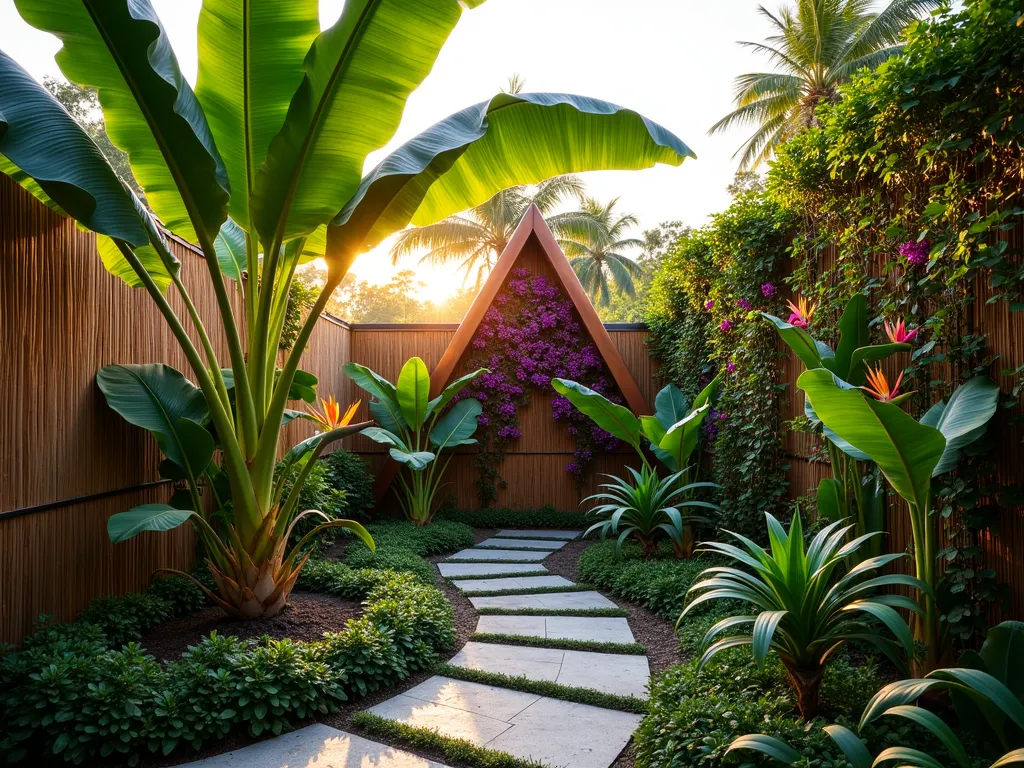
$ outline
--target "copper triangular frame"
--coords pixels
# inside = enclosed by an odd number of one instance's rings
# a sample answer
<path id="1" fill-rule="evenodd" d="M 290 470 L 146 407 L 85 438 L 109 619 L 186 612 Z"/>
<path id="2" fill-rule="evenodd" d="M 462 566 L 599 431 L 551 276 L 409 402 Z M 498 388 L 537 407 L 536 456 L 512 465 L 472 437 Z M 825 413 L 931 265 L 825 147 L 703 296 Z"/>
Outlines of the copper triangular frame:
<path id="1" fill-rule="evenodd" d="M 584 327 L 593 341 L 627 404 L 634 413 L 645 414 L 650 412 L 649 404 L 634 380 L 569 262 L 553 235 L 536 205 L 532 205 L 524 216 L 472 304 L 433 372 L 430 381 L 430 398 L 436 397 L 447 384 L 460 360 L 470 344 L 484 317 L 531 236 L 535 236 L 540 248 L 580 317 Z M 374 488 L 375 496 L 379 501 L 389 488 L 399 464 L 389 459 L 378 474 Z"/>

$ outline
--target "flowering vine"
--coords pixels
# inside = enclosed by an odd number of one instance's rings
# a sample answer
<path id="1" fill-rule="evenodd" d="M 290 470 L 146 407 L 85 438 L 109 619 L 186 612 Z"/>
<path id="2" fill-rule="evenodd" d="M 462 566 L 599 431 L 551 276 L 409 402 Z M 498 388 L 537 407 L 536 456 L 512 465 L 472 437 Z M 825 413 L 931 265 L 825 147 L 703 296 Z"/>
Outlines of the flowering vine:
<path id="1" fill-rule="evenodd" d="M 483 413 L 478 420 L 480 448 L 476 461 L 478 472 L 476 483 L 481 504 L 486 505 L 497 498 L 497 487 L 505 487 L 498 474 L 506 445 L 522 436 L 517 413 L 529 404 L 531 391 L 552 392 L 550 381 L 554 376 L 571 379 L 603 394 L 614 402 L 623 402 L 600 354 L 585 332 L 571 302 L 545 277 L 531 274 L 527 269 L 517 267 L 495 298 L 471 341 L 468 368 L 487 367 L 490 372 L 482 376 L 461 393 L 461 397 L 475 397 L 483 404 Z M 565 423 L 576 444 L 575 456 L 565 469 L 582 485 L 587 467 L 597 453 L 612 451 L 619 443 L 612 435 L 597 427 L 563 397 L 556 395 L 552 401 L 552 419 Z"/>

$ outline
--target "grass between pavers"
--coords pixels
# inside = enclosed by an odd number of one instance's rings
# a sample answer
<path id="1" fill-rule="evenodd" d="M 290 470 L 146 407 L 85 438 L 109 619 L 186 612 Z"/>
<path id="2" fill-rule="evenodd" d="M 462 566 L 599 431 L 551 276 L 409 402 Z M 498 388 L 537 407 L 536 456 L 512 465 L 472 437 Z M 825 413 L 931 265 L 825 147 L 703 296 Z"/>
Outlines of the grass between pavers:
<path id="1" fill-rule="evenodd" d="M 459 588 L 464 595 L 472 597 L 485 597 L 530 595 L 563 593 L 584 592 L 595 591 L 591 585 L 576 585 L 514 588 L 497 590 L 464 590 Z"/>
<path id="2" fill-rule="evenodd" d="M 620 617 L 625 618 L 629 615 L 626 610 L 618 608 L 555 609 L 537 608 L 514 608 L 492 607 L 480 607 L 475 609 L 478 615 L 511 615 L 534 616 L 558 616 L 581 617 Z"/>
<path id="3" fill-rule="evenodd" d="M 646 649 L 644 645 L 637 643 L 621 643 L 561 638 L 549 638 L 525 635 L 497 633 L 475 633 L 469 636 L 469 641 L 496 644 L 558 649 L 625 655 L 646 655 Z"/>
<path id="4" fill-rule="evenodd" d="M 537 565 L 541 561 L 524 559 L 516 560 L 485 560 L 469 558 L 447 558 L 442 562 L 449 563 L 476 563 L 499 564 L 528 564 Z M 532 550 L 534 553 L 538 550 Z"/>
<path id="5" fill-rule="evenodd" d="M 485 748 L 473 744 L 467 740 L 446 736 L 434 729 L 416 727 L 386 719 L 368 712 L 360 712 L 353 716 L 352 723 L 370 734 L 386 740 L 399 740 L 413 749 L 426 749 L 439 751 L 449 761 L 484 768 L 549 768 L 546 764 L 536 761 L 519 758 L 505 752 Z"/>
<path id="6" fill-rule="evenodd" d="M 544 576 L 553 575 L 545 569 L 540 570 L 516 572 L 497 572 L 489 573 L 452 576 L 444 576 L 445 579 L 457 586 L 454 582 L 460 580 L 479 580 L 501 578 L 514 578 Z"/>
<path id="7" fill-rule="evenodd" d="M 523 676 L 513 676 L 500 673 L 462 667 L 444 663 L 435 668 L 436 674 L 454 679 L 524 692 L 581 704 L 638 714 L 648 714 L 648 704 L 646 699 L 607 693 L 579 686 L 568 686 L 549 681 L 534 680 Z"/>
<path id="8" fill-rule="evenodd" d="M 553 554 L 561 549 L 549 549 L 537 547 L 517 546 L 507 546 L 495 544 L 474 544 L 471 549 L 478 550 L 490 550 L 513 551 L 524 551 L 536 553 L 543 552 L 547 554 Z"/>

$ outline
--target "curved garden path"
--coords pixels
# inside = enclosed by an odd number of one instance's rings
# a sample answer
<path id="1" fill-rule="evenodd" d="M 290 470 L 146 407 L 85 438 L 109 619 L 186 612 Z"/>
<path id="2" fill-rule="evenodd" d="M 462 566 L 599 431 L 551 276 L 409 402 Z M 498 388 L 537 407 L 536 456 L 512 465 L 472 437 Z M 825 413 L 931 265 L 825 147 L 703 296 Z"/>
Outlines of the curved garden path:
<path id="1" fill-rule="evenodd" d="M 431 731 L 548 766 L 578 768 L 610 768 L 642 719 L 650 667 L 642 646 L 636 644 L 623 610 L 604 596 L 547 571 L 542 561 L 581 535 L 581 531 L 535 530 L 503 530 L 491 537 L 438 563 L 440 574 L 464 593 L 480 616 L 470 641 L 431 678 L 366 710 L 381 719 Z M 204 768 L 275 768 L 323 764 L 335 768 L 448 768 L 417 755 L 320 724 L 189 765 Z"/>

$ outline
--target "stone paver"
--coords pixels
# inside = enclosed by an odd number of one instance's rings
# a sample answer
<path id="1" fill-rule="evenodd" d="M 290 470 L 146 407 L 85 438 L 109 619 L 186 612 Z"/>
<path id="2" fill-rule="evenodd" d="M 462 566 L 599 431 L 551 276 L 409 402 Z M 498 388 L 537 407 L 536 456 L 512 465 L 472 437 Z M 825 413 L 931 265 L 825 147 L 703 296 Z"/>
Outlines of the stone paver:
<path id="1" fill-rule="evenodd" d="M 502 529 L 496 535 L 496 537 L 506 538 L 541 539 L 551 539 L 572 540 L 581 535 L 584 531 L 558 530 L 520 530 Z"/>
<path id="2" fill-rule="evenodd" d="M 475 608 L 496 608 L 519 609 L 529 608 L 544 609 L 568 609 L 613 608 L 617 607 L 612 601 L 595 591 L 577 592 L 479 597 L 469 597 L 470 601 Z"/>
<path id="3" fill-rule="evenodd" d="M 521 635 L 544 638 L 604 642 L 627 643 L 636 642 L 625 618 L 618 617 L 522 616 L 489 615 L 479 617 L 476 632 L 483 633 Z"/>
<path id="4" fill-rule="evenodd" d="M 500 575 L 542 571 L 548 570 L 540 564 L 524 563 L 451 563 L 440 562 L 438 566 L 441 575 L 447 578 L 476 577 L 483 575 Z"/>
<path id="5" fill-rule="evenodd" d="M 554 575 L 545 576 L 517 577 L 482 579 L 453 580 L 454 585 L 468 594 L 475 592 L 498 590 L 543 588 L 552 587 L 572 587 L 574 583 L 560 576 Z"/>
<path id="6" fill-rule="evenodd" d="M 435 677 L 408 692 L 369 709 L 371 713 L 414 726 L 432 728 L 445 735 L 467 739 L 478 745 L 510 753 L 520 758 L 538 760 L 553 766 L 569 766 L 573 768 L 607 768 L 624 747 L 642 718 L 638 715 L 557 700 L 480 684 Z"/>
<path id="7" fill-rule="evenodd" d="M 607 768 L 616 758 L 628 742 L 633 732 L 643 719 L 641 715 L 621 712 L 543 697 L 511 720 L 512 727 L 486 744 L 488 748 L 508 752 L 520 758 L 537 760 L 552 766 L 568 766 L 572 768 Z"/>
<path id="8" fill-rule="evenodd" d="M 563 541 L 539 540 L 524 538 L 521 539 L 493 537 L 478 543 L 478 547 L 512 547 L 554 551 L 561 549 L 569 542 Z"/>
<path id="9" fill-rule="evenodd" d="M 257 743 L 235 751 L 187 764 L 197 768 L 447 768 L 443 765 L 321 724 L 315 724 L 275 738 Z"/>
<path id="10" fill-rule="evenodd" d="M 469 642 L 449 663 L 466 668 L 527 678 L 533 680 L 556 682 L 563 685 L 587 688 L 605 693 L 646 698 L 646 686 L 650 676 L 647 659 L 643 656 L 598 653 L 473 642 Z"/>
<path id="11" fill-rule="evenodd" d="M 541 561 L 551 553 L 547 551 L 539 551 L 535 552 L 525 551 L 490 549 L 464 549 L 447 558 L 453 560 L 497 561 L 510 560 Z"/>

